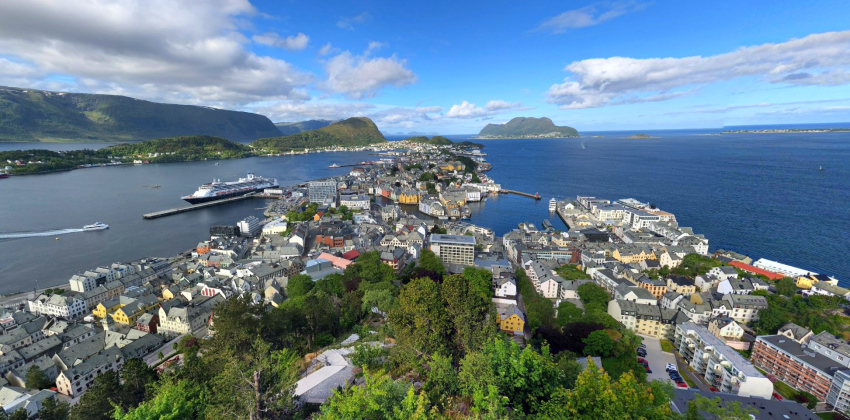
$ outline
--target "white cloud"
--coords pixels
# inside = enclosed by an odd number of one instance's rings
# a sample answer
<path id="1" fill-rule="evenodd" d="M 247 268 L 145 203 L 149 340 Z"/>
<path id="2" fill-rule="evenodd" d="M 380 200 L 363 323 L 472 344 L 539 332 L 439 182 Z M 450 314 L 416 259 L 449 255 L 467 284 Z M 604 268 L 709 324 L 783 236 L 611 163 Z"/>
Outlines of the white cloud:
<path id="1" fill-rule="evenodd" d="M 349 17 L 342 17 L 338 20 L 337 25 L 340 28 L 350 30 L 354 30 L 356 26 L 365 23 L 371 19 L 371 15 L 365 11 L 355 16 Z"/>
<path id="2" fill-rule="evenodd" d="M 705 57 L 698 56 L 679 58 L 657 58 L 641 59 L 618 57 L 588 59 L 571 63 L 564 69 L 572 74 L 562 83 L 551 86 L 547 93 L 547 102 L 558 104 L 564 109 L 589 108 L 628 103 L 665 100 L 691 93 L 676 90 L 690 86 L 698 86 L 743 77 L 759 77 L 770 83 L 797 85 L 833 86 L 850 83 L 850 74 L 845 70 L 850 63 L 850 31 L 815 34 L 783 43 L 744 47 L 728 53 Z"/>
<path id="3" fill-rule="evenodd" d="M 464 101 L 460 104 L 453 105 L 445 115 L 448 118 L 473 118 L 486 117 L 512 110 L 526 110 L 531 108 L 522 107 L 521 102 L 511 103 L 498 99 L 489 101 L 484 107 L 477 107 L 475 104 Z"/>
<path id="4" fill-rule="evenodd" d="M 338 48 L 333 47 L 331 43 L 329 42 L 320 48 L 319 52 L 318 52 L 320 56 L 325 56 L 331 54 L 336 53 L 340 51 Z"/>
<path id="5" fill-rule="evenodd" d="M 570 10 L 544 21 L 536 30 L 546 30 L 556 34 L 562 33 L 569 29 L 581 28 L 596 25 L 623 15 L 639 11 L 645 8 L 649 4 L 632 1 L 619 1 L 611 3 L 595 3 L 578 9 Z"/>
<path id="6" fill-rule="evenodd" d="M 279 122 L 286 122 L 316 119 L 326 119 L 331 120 L 342 119 L 355 116 L 363 116 L 368 111 L 374 108 L 374 105 L 363 103 L 344 103 L 322 102 L 280 102 L 264 106 L 256 107 L 254 111 L 268 116 L 272 121 Z"/>
<path id="7" fill-rule="evenodd" d="M 314 80 L 312 76 L 279 59 L 254 54 L 245 48 L 250 42 L 240 31 L 257 12 L 247 0 L 211 0 L 207 1 L 181 0 L 120 1 L 92 0 L 83 1 L 11 0 L 0 2 L 0 55 L 35 69 L 34 74 L 68 76 L 69 83 L 93 92 L 126 94 L 147 99 L 224 106 L 271 99 L 304 99 L 308 97 L 303 88 Z M 34 76 L 28 85 L 33 86 L 44 81 Z"/>
<path id="8" fill-rule="evenodd" d="M 429 107 L 416 107 L 412 108 L 402 107 L 395 107 L 373 113 L 368 115 L 380 128 L 387 127 L 396 128 L 400 127 L 407 128 L 412 128 L 440 118 L 439 112 L 443 109 L 438 106 L 431 106 Z"/>
<path id="9" fill-rule="evenodd" d="M 256 42 L 262 44 L 281 48 L 292 51 L 302 50 L 306 48 L 309 42 L 309 37 L 303 33 L 299 33 L 293 36 L 289 36 L 285 38 L 276 33 L 271 32 L 260 35 L 255 35 L 252 39 Z"/>
<path id="10" fill-rule="evenodd" d="M 386 86 L 402 87 L 417 82 L 417 77 L 407 66 L 406 60 L 398 59 L 396 55 L 388 57 L 378 57 L 372 58 L 368 56 L 369 50 L 364 55 L 356 56 L 346 51 L 328 60 L 325 65 L 325 69 L 328 75 L 328 79 L 322 83 L 322 87 L 334 93 L 340 93 L 352 99 L 359 99 L 375 96 L 379 90 Z"/>

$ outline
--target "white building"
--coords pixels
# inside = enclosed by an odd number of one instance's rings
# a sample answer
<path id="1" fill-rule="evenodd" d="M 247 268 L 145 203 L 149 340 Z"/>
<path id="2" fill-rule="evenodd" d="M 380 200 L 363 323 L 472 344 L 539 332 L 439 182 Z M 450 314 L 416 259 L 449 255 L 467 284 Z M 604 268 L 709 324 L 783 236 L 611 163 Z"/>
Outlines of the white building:
<path id="1" fill-rule="evenodd" d="M 82 275 L 74 275 L 69 281 L 71 291 L 82 293 L 95 288 L 97 286 L 95 277 L 93 277 Z"/>
<path id="2" fill-rule="evenodd" d="M 432 234 L 430 238 L 430 248 L 440 259 L 443 264 L 447 264 L 474 265 L 474 256 L 476 240 L 473 236 L 459 235 Z"/>
<path id="3" fill-rule="evenodd" d="M 370 199 L 368 196 L 356 195 L 342 195 L 340 198 L 340 205 L 348 207 L 350 209 L 369 210 L 371 205 Z"/>
<path id="4" fill-rule="evenodd" d="M 278 235 L 286 231 L 288 227 L 288 224 L 285 220 L 279 219 L 270 222 L 263 226 L 262 230 L 262 234 L 266 236 Z"/>
<path id="5" fill-rule="evenodd" d="M 248 216 L 248 217 L 238 222 L 237 225 L 240 230 L 240 235 L 244 237 L 252 237 L 256 236 L 261 232 L 262 228 L 259 219 L 253 216 Z"/>
<path id="6" fill-rule="evenodd" d="M 723 266 L 719 267 L 714 267 L 707 273 L 722 281 L 738 277 L 738 272 L 734 267 L 728 266 Z"/>
<path id="7" fill-rule="evenodd" d="M 84 316 L 87 312 L 87 307 L 84 301 L 75 297 L 67 296 L 57 294 L 49 295 L 41 294 L 35 299 L 27 302 L 29 311 L 34 314 L 45 315 L 69 319 L 75 319 Z"/>
<path id="8" fill-rule="evenodd" d="M 501 278 L 496 284 L 495 295 L 498 297 L 512 297 L 517 295 L 517 288 L 515 280 L 511 278 Z"/>
<path id="9" fill-rule="evenodd" d="M 688 364 L 712 386 L 724 393 L 730 393 L 745 397 L 758 397 L 768 399 L 772 399 L 773 387 L 772 382 L 758 371 L 753 365 L 740 354 L 710 332 L 706 327 L 691 323 L 684 323 L 677 325 L 674 336 L 675 346 Z"/>
<path id="10" fill-rule="evenodd" d="M 124 357 L 118 346 L 114 346 L 101 351 L 78 364 L 71 366 L 66 370 L 59 374 L 56 383 L 58 392 L 71 397 L 77 397 L 83 394 L 93 383 L 96 376 L 107 371 L 113 371 L 118 372 L 125 361 Z"/>

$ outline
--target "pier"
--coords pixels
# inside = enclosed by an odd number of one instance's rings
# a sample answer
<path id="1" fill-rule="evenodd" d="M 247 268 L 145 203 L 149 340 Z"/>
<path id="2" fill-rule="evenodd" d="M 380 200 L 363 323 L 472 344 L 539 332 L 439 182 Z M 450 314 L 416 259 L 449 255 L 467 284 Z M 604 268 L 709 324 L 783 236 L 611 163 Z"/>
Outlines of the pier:
<path id="1" fill-rule="evenodd" d="M 502 189 L 498 192 L 505 194 L 514 194 L 531 198 L 536 200 L 540 200 L 541 198 L 538 193 L 532 194 L 516 191 L 512 190 Z"/>
<path id="2" fill-rule="evenodd" d="M 154 219 L 172 215 L 191 211 L 214 206 L 217 205 L 253 198 L 270 198 L 274 199 L 276 197 L 267 196 L 260 194 L 253 193 L 240 196 L 198 204 L 178 208 L 174 208 L 151 213 L 143 214 L 143 219 Z"/>

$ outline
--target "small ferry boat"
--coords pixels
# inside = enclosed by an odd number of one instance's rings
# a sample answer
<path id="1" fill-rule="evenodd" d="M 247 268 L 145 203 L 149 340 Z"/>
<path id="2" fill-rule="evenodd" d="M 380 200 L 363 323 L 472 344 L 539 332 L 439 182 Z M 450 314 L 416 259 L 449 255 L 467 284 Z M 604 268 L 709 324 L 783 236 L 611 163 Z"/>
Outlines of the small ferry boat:
<path id="1" fill-rule="evenodd" d="M 336 163 L 333 164 L 328 167 L 329 168 L 338 168 L 341 166 Z"/>
<path id="2" fill-rule="evenodd" d="M 9 174 L 4 172 L 0 172 L 0 179 L 9 178 L 10 176 Z"/>
<path id="3" fill-rule="evenodd" d="M 85 225 L 83 228 L 84 231 L 88 231 L 99 230 L 108 229 L 109 227 L 108 225 L 101 222 L 96 222 L 96 223 L 89 225 Z"/>

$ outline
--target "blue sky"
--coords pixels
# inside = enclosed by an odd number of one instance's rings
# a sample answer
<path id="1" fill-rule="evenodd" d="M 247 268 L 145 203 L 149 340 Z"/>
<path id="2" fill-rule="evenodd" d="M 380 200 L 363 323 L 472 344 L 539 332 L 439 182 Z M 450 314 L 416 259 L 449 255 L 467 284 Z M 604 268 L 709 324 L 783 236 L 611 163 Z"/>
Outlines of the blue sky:
<path id="1" fill-rule="evenodd" d="M 558 124 L 589 130 L 696 128 L 729 125 L 850 121 L 850 3 L 835 1 L 802 2 L 776 1 L 751 5 L 746 2 L 619 1 L 607 2 L 419 2 L 402 5 L 384 1 L 320 2 L 223 0 L 195 1 L 9 0 L 0 2 L 0 85 L 63 91 L 121 94 L 156 101 L 202 105 L 259 112 L 278 122 L 367 115 L 385 132 L 475 133 L 488 123 L 501 123 L 517 116 L 548 116 Z"/>

